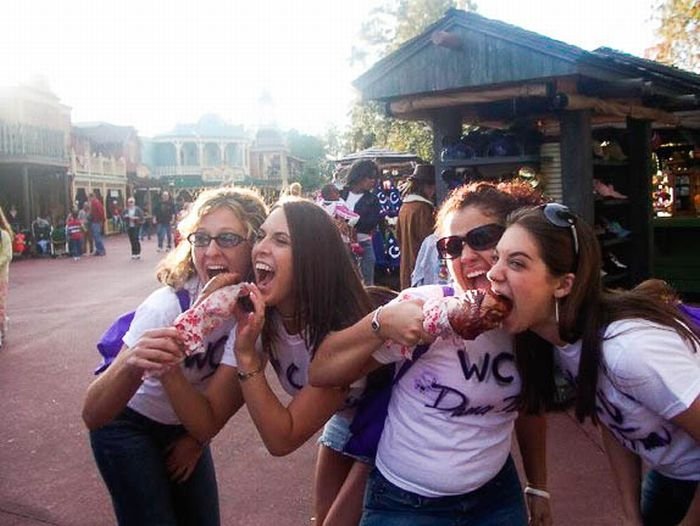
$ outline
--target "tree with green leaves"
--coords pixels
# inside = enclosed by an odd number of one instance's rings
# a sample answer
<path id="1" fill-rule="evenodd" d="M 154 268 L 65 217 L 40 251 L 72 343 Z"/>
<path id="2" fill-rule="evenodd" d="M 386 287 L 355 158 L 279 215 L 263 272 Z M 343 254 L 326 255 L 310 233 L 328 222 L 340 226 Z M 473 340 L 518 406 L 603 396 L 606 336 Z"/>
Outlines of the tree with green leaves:
<path id="1" fill-rule="evenodd" d="M 290 150 L 290 154 L 305 161 L 302 173 L 296 180 L 300 183 L 306 192 L 310 192 L 321 187 L 327 180 L 330 170 L 326 158 L 326 146 L 322 140 L 317 137 L 301 133 L 293 129 L 287 133 L 287 144 Z"/>
<path id="2" fill-rule="evenodd" d="M 352 50 L 351 63 L 367 66 L 397 49 L 408 40 L 416 36 L 443 16 L 451 8 L 476 10 L 476 3 L 472 0 L 387 0 L 380 6 L 372 10 L 369 17 L 363 24 L 360 31 L 361 44 Z M 357 151 L 372 147 L 386 148 L 398 151 L 411 151 L 427 161 L 432 161 L 432 132 L 427 123 L 403 121 L 387 116 L 382 105 L 375 102 L 356 101 L 350 112 L 351 124 L 345 135 L 345 146 L 348 151 Z"/>
<path id="3" fill-rule="evenodd" d="M 655 0 L 652 19 L 658 23 L 656 34 L 660 39 L 659 43 L 648 51 L 647 55 L 654 60 L 681 68 L 700 73 L 700 2 L 696 0 Z"/>

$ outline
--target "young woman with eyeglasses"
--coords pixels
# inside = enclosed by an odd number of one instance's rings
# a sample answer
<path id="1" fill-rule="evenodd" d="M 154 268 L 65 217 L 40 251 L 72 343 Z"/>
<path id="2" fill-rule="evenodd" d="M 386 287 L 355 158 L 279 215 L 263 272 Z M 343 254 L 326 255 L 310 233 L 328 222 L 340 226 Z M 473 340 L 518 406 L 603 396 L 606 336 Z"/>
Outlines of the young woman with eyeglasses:
<path id="1" fill-rule="evenodd" d="M 90 439 L 97 465 L 111 495 L 118 524 L 126 525 L 176 524 L 198 526 L 219 524 L 218 492 L 213 462 L 207 443 L 244 403 L 236 376 L 232 350 L 225 351 L 225 344 L 235 322 L 224 323 L 206 339 L 206 353 L 185 358 L 173 322 L 185 306 L 194 302 L 210 278 L 225 272 L 237 274 L 242 281 L 252 279 L 251 253 L 254 236 L 265 219 L 268 209 L 255 191 L 235 188 L 221 188 L 203 192 L 178 228 L 189 243 L 180 243 L 160 264 L 156 276 L 164 286 L 151 294 L 137 309 L 129 330 L 123 337 L 124 347 L 110 366 L 89 386 L 83 408 L 83 418 L 90 431 Z M 161 373 L 159 378 L 148 373 Z"/>
<path id="2" fill-rule="evenodd" d="M 662 526 L 680 524 L 697 524 L 700 516 L 700 354 L 700 329 L 671 302 L 668 294 L 653 294 L 645 283 L 630 291 L 607 291 L 602 288 L 600 277 L 601 263 L 600 249 L 593 229 L 564 206 L 556 204 L 515 212 L 496 248 L 496 262 L 488 274 L 494 292 L 512 299 L 513 309 L 502 325 L 513 334 L 529 329 L 551 344 L 560 367 L 576 386 L 576 414 L 580 421 L 589 418 L 600 423 L 603 441 L 622 499 L 624 524 Z M 642 479 L 642 462 L 651 468 Z"/>
<path id="3" fill-rule="evenodd" d="M 474 525 L 528 525 L 527 509 L 510 450 L 515 421 L 528 482 L 528 502 L 532 524 L 551 525 L 544 454 L 545 423 L 538 414 L 542 409 L 535 370 L 523 378 L 512 338 L 501 329 L 486 331 L 471 342 L 455 336 L 437 338 L 392 387 L 392 394 L 376 458 L 376 466 L 369 477 L 361 525 L 457 524 L 467 520 Z M 438 212 L 436 228 L 438 253 L 447 260 L 456 295 L 472 289 L 490 288 L 486 275 L 492 264 L 492 252 L 504 230 L 506 216 L 521 206 L 541 203 L 541 196 L 524 182 L 494 183 L 477 182 L 458 189 L 447 199 Z M 423 302 L 444 295 L 442 286 L 429 285 L 404 290 L 398 299 L 368 315 L 348 329 L 331 334 L 323 341 L 310 368 L 311 384 L 323 386 L 346 385 L 384 363 L 405 363 L 418 343 L 432 341 L 423 328 Z"/>

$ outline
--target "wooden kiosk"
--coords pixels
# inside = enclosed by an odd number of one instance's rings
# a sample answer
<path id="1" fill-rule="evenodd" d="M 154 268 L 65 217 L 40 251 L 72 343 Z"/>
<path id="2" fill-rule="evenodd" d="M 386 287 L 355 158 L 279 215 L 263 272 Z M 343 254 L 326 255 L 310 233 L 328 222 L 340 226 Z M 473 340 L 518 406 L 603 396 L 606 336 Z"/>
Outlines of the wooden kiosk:
<path id="1" fill-rule="evenodd" d="M 399 119 L 428 121 L 433 130 L 434 163 L 438 175 L 446 169 L 464 170 L 476 168 L 487 177 L 501 177 L 525 164 L 546 175 L 545 190 L 554 198 L 564 202 L 592 224 L 617 224 L 619 236 L 602 233 L 599 239 L 606 258 L 611 253 L 622 266 L 609 265 L 604 280 L 611 285 L 630 286 L 652 275 L 653 240 L 651 190 L 653 167 L 651 143 L 652 127 L 700 127 L 699 108 L 700 76 L 605 48 L 590 52 L 477 14 L 453 9 L 429 28 L 374 65 L 354 82 L 365 100 L 384 101 L 387 113 Z M 462 135 L 465 125 L 479 126 L 483 130 L 511 131 L 514 127 L 541 136 L 539 147 L 523 146 L 515 135 L 515 149 L 472 148 Z M 447 137 L 460 138 L 468 145 L 451 157 L 444 144 Z M 438 194 L 442 199 L 446 192 L 445 182 L 438 176 Z M 600 192 L 594 195 L 594 183 Z"/>

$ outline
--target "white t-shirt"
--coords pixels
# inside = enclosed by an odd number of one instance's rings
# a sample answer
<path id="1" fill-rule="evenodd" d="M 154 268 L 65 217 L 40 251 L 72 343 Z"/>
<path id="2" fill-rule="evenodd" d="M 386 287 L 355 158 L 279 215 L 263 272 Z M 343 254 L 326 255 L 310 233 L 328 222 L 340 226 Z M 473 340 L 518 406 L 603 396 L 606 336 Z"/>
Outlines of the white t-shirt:
<path id="1" fill-rule="evenodd" d="M 281 385 L 285 392 L 292 396 L 296 395 L 302 388 L 308 384 L 308 371 L 311 358 L 311 353 L 300 334 L 289 334 L 284 326 L 280 317 L 273 312 L 269 321 L 274 325 L 274 330 L 277 338 L 274 343 L 276 351 L 275 356 L 270 357 L 270 361 Z M 354 409 L 364 390 L 366 379 L 362 378 L 351 385 L 344 407 L 338 413 L 350 418 L 354 415 Z M 229 336 L 225 356 L 232 356 L 233 360 L 229 365 L 236 366 L 236 361 L 233 349 L 235 342 L 235 330 Z M 259 352 L 262 352 L 259 339 L 257 345 Z"/>
<path id="2" fill-rule="evenodd" d="M 611 323 L 606 329 L 602 349 L 602 370 L 598 377 L 597 414 L 601 421 L 623 445 L 641 457 L 652 468 L 669 477 L 687 480 L 700 480 L 700 445 L 680 427 L 669 420 L 687 409 L 700 394 L 700 355 L 673 330 L 641 319 L 628 319 Z M 556 354 L 560 366 L 571 381 L 577 375 L 581 352 L 581 341 L 559 348 Z"/>
<path id="3" fill-rule="evenodd" d="M 130 347 L 134 345 L 144 332 L 151 329 L 171 326 L 177 316 L 182 312 L 175 290 L 170 287 L 163 287 L 153 292 L 137 309 L 130 328 L 123 338 L 124 343 Z M 207 352 L 186 358 L 180 365 L 187 380 L 200 392 L 204 390 L 210 378 L 220 363 L 232 362 L 230 355 L 226 360 L 222 360 L 227 336 L 234 326 L 234 320 L 221 325 L 207 339 Z M 164 424 L 179 424 L 180 422 L 159 379 L 155 377 L 149 377 L 144 380 L 137 391 L 128 403 L 128 407 L 151 419 Z M 196 278 L 191 278 L 184 287 L 190 294 L 192 301 L 197 297 L 201 286 Z"/>
<path id="4" fill-rule="evenodd" d="M 391 483 L 408 491 L 429 497 L 463 494 L 477 489 L 493 478 L 504 465 L 511 449 L 511 439 L 521 386 L 521 379 L 516 367 L 511 338 L 503 330 L 493 330 L 484 333 L 471 342 L 457 337 L 436 340 L 394 386 L 376 459 L 376 466 Z M 380 363 L 403 361 L 406 348 L 390 343 L 376 351 L 373 356 Z M 395 301 L 419 297 L 425 299 L 442 297 L 442 287 L 431 285 L 406 290 Z"/>

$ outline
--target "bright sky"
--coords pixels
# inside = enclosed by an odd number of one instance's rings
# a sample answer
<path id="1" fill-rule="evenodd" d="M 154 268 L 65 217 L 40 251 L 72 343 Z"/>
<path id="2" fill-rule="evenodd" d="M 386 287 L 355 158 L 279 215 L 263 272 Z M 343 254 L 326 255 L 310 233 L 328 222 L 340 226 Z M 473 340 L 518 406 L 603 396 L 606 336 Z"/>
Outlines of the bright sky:
<path id="1" fill-rule="evenodd" d="M 177 122 L 195 122 L 204 113 L 215 113 L 234 124 L 256 127 L 261 121 L 259 100 L 261 93 L 269 93 L 274 103 L 273 115 L 280 128 L 320 134 L 333 122 L 341 129 L 347 121 L 347 110 L 355 94 L 350 82 L 367 68 L 351 68 L 348 59 L 364 17 L 381 0 L 199 0 L 186 2 L 182 0 L 26 0 L 3 3 L 0 19 L 0 86 L 13 86 L 38 74 L 45 76 L 62 102 L 72 107 L 72 122 L 101 121 L 134 126 L 145 136 L 168 132 Z M 654 43 L 648 0 L 477 0 L 480 13 L 589 50 L 603 45 L 638 55 Z"/>

